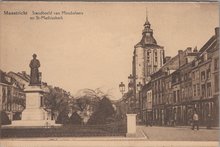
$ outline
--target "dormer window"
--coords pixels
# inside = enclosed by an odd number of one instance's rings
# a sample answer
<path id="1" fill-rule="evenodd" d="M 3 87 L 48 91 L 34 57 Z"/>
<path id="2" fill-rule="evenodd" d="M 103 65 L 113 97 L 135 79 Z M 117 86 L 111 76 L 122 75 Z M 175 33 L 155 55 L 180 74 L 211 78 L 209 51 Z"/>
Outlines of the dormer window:
<path id="1" fill-rule="evenodd" d="M 217 59 L 214 59 L 214 70 L 218 70 L 219 68 L 219 58 L 215 58 Z"/>

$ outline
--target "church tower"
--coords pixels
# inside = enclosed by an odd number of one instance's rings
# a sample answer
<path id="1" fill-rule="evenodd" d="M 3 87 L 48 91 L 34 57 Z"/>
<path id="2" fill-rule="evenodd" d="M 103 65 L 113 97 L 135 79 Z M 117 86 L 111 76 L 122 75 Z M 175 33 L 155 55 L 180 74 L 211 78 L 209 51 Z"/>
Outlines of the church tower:
<path id="1" fill-rule="evenodd" d="M 144 24 L 144 28 L 142 32 L 142 38 L 139 43 L 137 43 L 134 47 L 133 57 L 132 66 L 132 72 L 133 80 L 132 84 L 135 92 L 137 95 L 138 91 L 137 86 L 139 83 L 143 85 L 149 82 L 150 78 L 150 75 L 158 70 L 163 66 L 164 54 L 164 47 L 161 46 L 157 44 L 157 42 L 153 35 L 153 30 L 151 29 L 151 25 L 148 19 L 148 17 L 146 14 L 146 21 Z"/>

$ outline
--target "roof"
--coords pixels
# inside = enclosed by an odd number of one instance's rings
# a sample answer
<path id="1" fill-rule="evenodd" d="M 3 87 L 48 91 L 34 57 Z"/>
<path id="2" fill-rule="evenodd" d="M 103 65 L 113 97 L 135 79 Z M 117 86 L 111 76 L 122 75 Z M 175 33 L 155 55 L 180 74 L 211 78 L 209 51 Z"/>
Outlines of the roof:
<path id="1" fill-rule="evenodd" d="M 216 39 L 217 39 L 215 35 L 213 35 L 203 46 L 199 51 L 199 52 L 203 53 L 204 51 L 208 49 L 215 44 L 213 43 L 216 43 Z"/>
<path id="2" fill-rule="evenodd" d="M 7 77 L 6 73 L 1 70 L 0 71 L 0 82 L 6 84 L 10 84 L 8 85 L 13 84 L 7 80 L 6 77 Z"/>
<path id="3" fill-rule="evenodd" d="M 22 75 L 24 74 L 18 73 L 16 73 L 11 71 L 7 74 L 10 75 L 12 75 L 10 74 L 17 76 L 22 79 L 26 81 L 27 82 L 29 82 L 30 78 L 27 78 L 29 77 Z"/>
<path id="4" fill-rule="evenodd" d="M 158 47 L 156 48 L 161 47 L 157 45 L 157 42 L 153 35 L 153 29 L 152 31 L 150 23 L 147 18 L 146 21 L 144 25 L 144 28 L 142 32 L 142 38 L 140 42 L 135 45 L 135 47 L 136 47 L 140 46 L 144 48 L 145 47 L 149 45 L 151 45 L 153 47 Z"/>

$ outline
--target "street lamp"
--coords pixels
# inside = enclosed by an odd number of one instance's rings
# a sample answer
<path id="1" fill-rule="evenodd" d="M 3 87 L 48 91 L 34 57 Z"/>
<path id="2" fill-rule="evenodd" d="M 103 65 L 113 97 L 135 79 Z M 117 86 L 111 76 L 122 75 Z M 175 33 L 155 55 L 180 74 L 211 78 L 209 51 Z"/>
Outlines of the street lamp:
<path id="1" fill-rule="evenodd" d="M 128 77 L 129 83 L 133 82 L 133 78 L 134 79 L 131 73 Z"/>
<path id="2" fill-rule="evenodd" d="M 122 94 L 122 97 L 125 90 L 125 85 L 122 81 L 119 85 L 119 89 Z"/>
<path id="3" fill-rule="evenodd" d="M 133 88 L 133 85 L 130 81 L 128 85 L 128 89 L 130 92 Z"/>

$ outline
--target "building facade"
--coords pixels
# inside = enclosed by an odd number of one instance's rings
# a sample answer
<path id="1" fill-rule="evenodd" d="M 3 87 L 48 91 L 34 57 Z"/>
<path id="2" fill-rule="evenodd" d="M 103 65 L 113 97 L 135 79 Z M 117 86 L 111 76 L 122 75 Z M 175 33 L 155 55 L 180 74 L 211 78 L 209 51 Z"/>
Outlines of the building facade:
<path id="1" fill-rule="evenodd" d="M 10 120 L 19 119 L 20 119 L 20 115 L 23 110 L 24 110 L 25 106 L 25 99 L 24 86 L 12 77 L 6 73 L 2 71 L 0 71 L 1 78 L 0 81 L 0 107 L 1 111 L 2 111 L 6 112 L 9 117 Z"/>
<path id="2" fill-rule="evenodd" d="M 196 111 L 199 115 L 199 120 L 201 125 L 205 125 L 209 120 L 211 116 L 212 124 L 218 126 L 219 118 L 219 28 L 215 28 L 215 34 L 206 42 L 202 48 L 198 51 L 196 46 L 193 51 L 191 47 L 189 47 L 183 51 L 179 50 L 177 55 L 175 57 L 166 59 L 164 65 L 158 70 L 151 74 L 150 85 L 145 84 L 141 92 L 142 94 L 141 101 L 147 104 L 142 104 L 141 106 L 142 121 L 146 121 L 150 117 L 143 111 L 148 110 L 148 106 L 152 111 L 152 116 L 151 121 L 153 121 L 154 125 L 190 125 L 192 118 L 193 112 Z M 149 106 L 147 101 L 150 97 L 147 93 L 148 91 L 152 91 L 152 106 Z"/>

